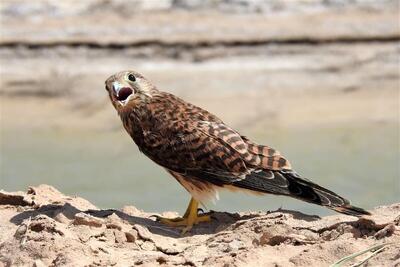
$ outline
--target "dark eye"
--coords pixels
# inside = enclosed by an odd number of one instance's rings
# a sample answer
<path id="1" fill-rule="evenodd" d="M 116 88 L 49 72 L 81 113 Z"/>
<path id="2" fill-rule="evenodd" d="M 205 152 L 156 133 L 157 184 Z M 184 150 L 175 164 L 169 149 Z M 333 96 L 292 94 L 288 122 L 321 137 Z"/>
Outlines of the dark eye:
<path id="1" fill-rule="evenodd" d="M 132 82 L 135 82 L 136 81 L 136 77 L 132 74 L 129 74 L 128 76 L 128 80 Z"/>

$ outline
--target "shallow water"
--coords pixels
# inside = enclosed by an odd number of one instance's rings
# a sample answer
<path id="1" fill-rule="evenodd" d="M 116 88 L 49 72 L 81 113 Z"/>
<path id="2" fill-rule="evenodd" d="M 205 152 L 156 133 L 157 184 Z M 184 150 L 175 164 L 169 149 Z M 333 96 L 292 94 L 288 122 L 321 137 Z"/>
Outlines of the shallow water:
<path id="1" fill-rule="evenodd" d="M 149 212 L 158 212 L 168 210 L 183 211 L 186 207 L 189 196 L 181 186 L 161 168 L 157 166 L 139 152 L 135 145 L 123 130 L 107 132 L 68 132 L 55 130 L 27 132 L 2 129 L 1 142 L 1 155 L 0 188 L 7 190 L 24 190 L 30 185 L 46 183 L 54 186 L 66 194 L 82 196 L 100 207 L 117 208 L 126 205 L 134 205 Z M 367 208 L 400 201 L 400 169 L 399 138 L 398 125 L 387 123 L 357 125 L 339 125 L 306 129 L 282 129 L 271 131 L 252 130 L 244 133 L 260 143 L 267 144 L 281 151 L 291 162 L 293 167 L 302 175 L 350 199 L 353 204 Z M 220 195 L 220 200 L 217 205 L 209 204 L 209 208 L 216 210 L 241 211 L 250 210 L 268 210 L 283 207 L 321 215 L 331 213 L 327 209 L 285 197 L 269 196 L 257 196 L 225 192 Z"/>

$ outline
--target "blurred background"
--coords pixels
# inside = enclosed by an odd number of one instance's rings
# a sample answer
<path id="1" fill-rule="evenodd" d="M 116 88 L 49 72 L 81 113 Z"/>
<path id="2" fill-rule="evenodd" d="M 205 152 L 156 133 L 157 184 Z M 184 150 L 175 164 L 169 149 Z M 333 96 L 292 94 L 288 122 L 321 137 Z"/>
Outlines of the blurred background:
<path id="1" fill-rule="evenodd" d="M 367 208 L 399 201 L 400 191 L 399 113 L 400 47 L 399 1 L 387 0 L 307 0 L 302 1 L 280 0 L 135 0 L 35 1 L 1 0 L 0 69 L 1 139 L 0 190 L 25 190 L 29 185 L 50 184 L 67 194 L 83 196 L 101 208 L 116 208 L 126 205 L 134 205 L 149 212 L 171 210 L 183 212 L 190 196 L 171 176 L 140 153 L 124 129 L 105 92 L 104 81 L 115 72 L 131 69 L 141 72 L 161 89 L 175 94 L 216 114 L 232 127 L 261 144 L 267 144 L 281 151 L 300 174 L 352 200 L 353 204 Z M 268 210 L 283 207 L 320 215 L 332 213 L 325 209 L 288 198 L 272 196 L 259 197 L 237 193 L 223 193 L 217 205 L 210 204 L 208 208 L 227 211 Z"/>

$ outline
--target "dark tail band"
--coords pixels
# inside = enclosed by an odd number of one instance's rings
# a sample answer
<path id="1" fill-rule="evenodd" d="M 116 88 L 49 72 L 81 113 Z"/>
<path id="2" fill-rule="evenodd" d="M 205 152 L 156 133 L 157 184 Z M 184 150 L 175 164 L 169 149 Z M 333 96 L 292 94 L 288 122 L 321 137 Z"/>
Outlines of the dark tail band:
<path id="1" fill-rule="evenodd" d="M 348 215 L 355 216 L 359 217 L 365 215 L 371 215 L 371 213 L 361 208 L 353 206 L 349 204 L 338 207 L 331 208 L 334 210 L 340 213 L 342 213 Z"/>
<path id="2" fill-rule="evenodd" d="M 242 180 L 236 181 L 233 183 L 235 186 L 260 192 L 273 194 L 290 196 L 304 201 L 323 206 L 341 213 L 354 216 L 371 215 L 367 210 L 350 205 L 348 200 L 327 189 L 299 176 L 298 174 L 291 170 L 274 171 L 266 170 L 257 170 L 259 171 L 254 171 L 248 175 Z"/>

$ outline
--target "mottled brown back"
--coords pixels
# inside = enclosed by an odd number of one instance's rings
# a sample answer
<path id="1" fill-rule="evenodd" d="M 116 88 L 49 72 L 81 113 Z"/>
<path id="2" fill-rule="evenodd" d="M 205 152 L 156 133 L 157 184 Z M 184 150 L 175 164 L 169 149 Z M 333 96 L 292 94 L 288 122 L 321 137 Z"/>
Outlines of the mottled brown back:
<path id="1" fill-rule="evenodd" d="M 256 144 L 226 125 L 216 116 L 171 94 L 153 90 L 151 98 L 146 98 L 140 105 L 130 109 L 124 109 L 120 114 L 125 128 L 138 146 L 141 151 L 154 161 L 165 168 L 182 183 L 184 178 L 193 185 L 204 183 L 208 185 L 203 187 L 208 189 L 210 184 L 218 187 L 231 186 L 258 192 L 290 196 L 301 200 L 328 207 L 340 212 L 353 215 L 368 214 L 364 210 L 351 206 L 348 201 L 331 191 L 301 177 L 291 169 L 290 163 L 277 151 L 270 147 Z"/>

